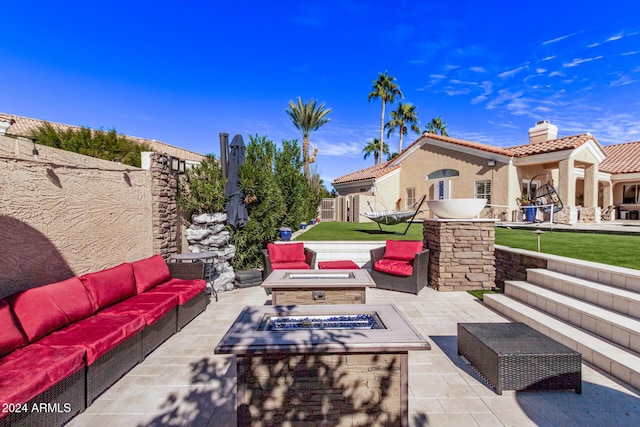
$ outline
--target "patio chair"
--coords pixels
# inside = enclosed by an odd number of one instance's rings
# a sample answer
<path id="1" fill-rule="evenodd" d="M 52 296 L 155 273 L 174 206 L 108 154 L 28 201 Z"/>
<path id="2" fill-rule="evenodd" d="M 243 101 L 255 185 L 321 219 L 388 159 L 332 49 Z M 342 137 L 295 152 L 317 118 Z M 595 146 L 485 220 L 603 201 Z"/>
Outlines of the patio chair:
<path id="1" fill-rule="evenodd" d="M 612 216 L 615 211 L 615 207 L 614 205 L 610 205 L 601 212 L 601 220 L 604 221 L 610 221 L 612 218 Z"/>
<path id="2" fill-rule="evenodd" d="M 276 244 L 268 244 L 266 249 L 262 249 L 263 259 L 263 280 L 267 278 L 272 271 L 278 269 L 314 269 L 316 264 L 316 252 L 305 247 L 301 241 L 296 243 Z"/>
<path id="3" fill-rule="evenodd" d="M 386 245 L 370 250 L 371 262 L 371 276 L 379 289 L 383 289 L 417 294 L 428 282 L 429 249 L 423 249 L 423 241 L 401 241 L 387 240 Z"/>

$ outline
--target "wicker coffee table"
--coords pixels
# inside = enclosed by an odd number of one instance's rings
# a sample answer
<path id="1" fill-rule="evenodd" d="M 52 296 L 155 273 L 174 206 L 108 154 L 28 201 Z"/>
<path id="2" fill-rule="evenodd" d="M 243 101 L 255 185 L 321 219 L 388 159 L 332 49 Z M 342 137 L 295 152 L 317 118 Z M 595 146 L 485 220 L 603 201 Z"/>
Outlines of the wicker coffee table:
<path id="1" fill-rule="evenodd" d="M 486 381 L 500 394 L 505 390 L 544 389 L 574 389 L 576 393 L 581 394 L 581 354 L 522 323 L 458 323 L 458 354 L 464 356 Z"/>

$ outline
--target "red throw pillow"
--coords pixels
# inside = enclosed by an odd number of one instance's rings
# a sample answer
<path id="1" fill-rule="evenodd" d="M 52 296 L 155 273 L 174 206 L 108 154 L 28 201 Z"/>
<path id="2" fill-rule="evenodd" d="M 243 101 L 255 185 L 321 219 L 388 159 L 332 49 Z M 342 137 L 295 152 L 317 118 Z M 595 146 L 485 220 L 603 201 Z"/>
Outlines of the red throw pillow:
<path id="1" fill-rule="evenodd" d="M 386 240 L 386 247 L 384 255 L 384 259 L 388 259 L 404 261 L 413 261 L 417 253 L 423 251 L 423 245 L 422 241 L 404 241 Z"/>
<path id="2" fill-rule="evenodd" d="M 300 242 L 299 243 L 277 244 L 268 244 L 267 247 L 270 259 L 272 263 L 301 262 L 305 262 L 304 243 Z"/>
<path id="3" fill-rule="evenodd" d="M 104 308 L 117 302 L 136 294 L 136 288 L 132 265 L 129 263 L 124 263 L 119 266 L 93 273 L 90 273 L 80 277 L 84 285 L 93 299 L 100 308 Z"/>
<path id="4" fill-rule="evenodd" d="M 132 263 L 136 283 L 137 293 L 140 294 L 154 287 L 171 279 L 171 275 L 168 267 L 164 259 L 161 255 L 157 255 L 138 261 Z"/>
<path id="5" fill-rule="evenodd" d="M 26 343 L 24 336 L 15 322 L 8 303 L 6 300 L 0 300 L 0 357 L 10 353 L 17 348 L 24 346 Z"/>
<path id="6" fill-rule="evenodd" d="M 29 289 L 20 293 L 13 299 L 12 304 L 16 317 L 19 321 L 29 341 L 33 342 L 44 335 L 87 317 L 94 313 L 97 309 L 78 277 L 74 277 L 60 282 Z"/>

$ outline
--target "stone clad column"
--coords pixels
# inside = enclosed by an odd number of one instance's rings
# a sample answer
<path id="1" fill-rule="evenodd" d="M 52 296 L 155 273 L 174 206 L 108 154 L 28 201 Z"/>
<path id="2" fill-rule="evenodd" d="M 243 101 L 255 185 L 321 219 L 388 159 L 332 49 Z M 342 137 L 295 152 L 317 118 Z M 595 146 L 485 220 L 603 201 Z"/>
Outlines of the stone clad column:
<path id="1" fill-rule="evenodd" d="M 458 220 L 426 219 L 424 223 L 423 233 L 429 253 L 429 286 L 440 291 L 462 291 L 482 289 L 490 289 L 495 286 L 495 220 L 478 219 L 470 220 Z"/>

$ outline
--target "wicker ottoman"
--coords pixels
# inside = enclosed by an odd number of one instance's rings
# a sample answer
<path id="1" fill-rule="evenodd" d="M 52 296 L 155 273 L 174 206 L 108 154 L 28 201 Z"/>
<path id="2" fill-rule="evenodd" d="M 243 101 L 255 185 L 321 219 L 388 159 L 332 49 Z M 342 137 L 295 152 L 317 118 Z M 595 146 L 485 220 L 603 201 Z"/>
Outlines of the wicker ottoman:
<path id="1" fill-rule="evenodd" d="M 486 381 L 500 394 L 505 390 L 544 389 L 574 389 L 576 393 L 581 394 L 581 354 L 522 323 L 458 323 L 458 354 L 464 356 Z"/>

